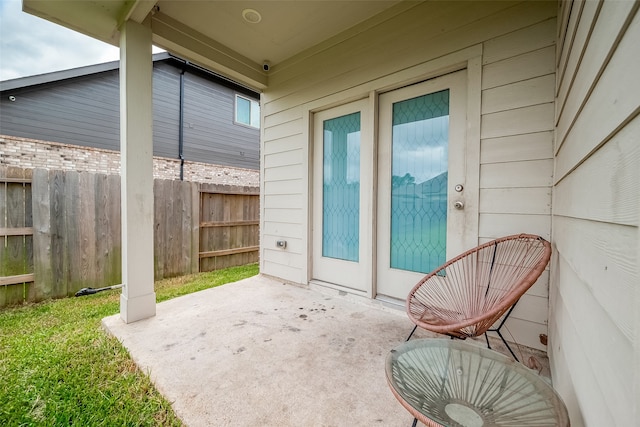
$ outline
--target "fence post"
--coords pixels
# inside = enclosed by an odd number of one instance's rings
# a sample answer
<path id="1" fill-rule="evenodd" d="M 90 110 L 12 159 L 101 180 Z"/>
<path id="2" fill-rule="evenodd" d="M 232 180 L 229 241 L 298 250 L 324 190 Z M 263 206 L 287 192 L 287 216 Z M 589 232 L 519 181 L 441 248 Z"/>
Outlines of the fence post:
<path id="1" fill-rule="evenodd" d="M 200 185 L 196 183 L 191 183 L 191 238 L 191 273 L 198 273 L 200 269 L 199 253 L 200 249 L 200 230 L 199 226 L 200 222 L 200 210 L 201 200 Z"/>

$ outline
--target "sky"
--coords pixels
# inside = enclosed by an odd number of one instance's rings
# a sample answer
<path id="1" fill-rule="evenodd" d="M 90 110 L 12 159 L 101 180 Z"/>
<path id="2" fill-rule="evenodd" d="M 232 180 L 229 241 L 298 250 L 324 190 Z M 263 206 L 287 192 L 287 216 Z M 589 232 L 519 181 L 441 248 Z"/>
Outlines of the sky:
<path id="1" fill-rule="evenodd" d="M 112 61 L 119 59 L 119 49 L 115 47 L 29 14 L 22 12 L 22 0 L 0 0 L 0 81 L 63 70 Z"/>

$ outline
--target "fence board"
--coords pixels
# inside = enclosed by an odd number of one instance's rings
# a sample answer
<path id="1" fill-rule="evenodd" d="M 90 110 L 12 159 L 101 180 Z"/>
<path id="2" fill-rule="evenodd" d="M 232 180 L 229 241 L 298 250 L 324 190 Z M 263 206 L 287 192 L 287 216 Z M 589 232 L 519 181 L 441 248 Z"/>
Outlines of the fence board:
<path id="1" fill-rule="evenodd" d="M 80 196 L 79 173 L 75 171 L 69 171 L 65 173 L 65 196 L 64 200 L 65 226 L 66 232 L 63 239 L 65 244 L 64 257 L 64 264 L 65 273 L 63 279 L 66 284 L 65 295 L 74 294 L 76 287 L 82 287 L 81 278 L 81 257 L 80 224 L 82 221 L 80 206 Z"/>
<path id="2" fill-rule="evenodd" d="M 24 236 L 33 234 L 33 227 L 17 227 L 15 228 L 0 228 L 0 237 L 11 236 Z M 0 197 L 0 203 L 4 202 Z"/>
<path id="3" fill-rule="evenodd" d="M 165 181 L 163 187 L 165 203 L 164 201 L 164 209 L 165 213 L 161 233 L 165 240 L 164 246 L 166 250 L 162 261 L 164 262 L 164 275 L 168 276 L 172 274 L 171 267 L 174 262 L 171 257 L 175 257 L 173 253 L 174 252 L 168 249 L 173 247 L 175 236 L 175 229 L 172 225 L 172 221 L 174 221 L 174 207 L 175 201 L 172 195 L 171 181 Z"/>
<path id="4" fill-rule="evenodd" d="M 32 197 L 33 219 L 34 230 L 33 243 L 33 256 L 35 280 L 34 301 L 39 301 L 51 297 L 52 293 L 51 285 L 53 278 L 51 243 L 51 200 L 49 182 L 49 172 L 45 170 L 37 169 L 33 171 Z"/>
<path id="5" fill-rule="evenodd" d="M 192 220 L 193 220 L 191 208 L 192 204 L 191 199 L 191 188 L 194 184 L 183 181 L 177 181 L 179 184 L 179 190 L 181 198 L 181 218 L 180 259 L 180 265 L 177 274 L 184 274 L 185 271 L 190 271 L 192 256 L 197 256 L 191 252 L 192 226 Z"/>
<path id="6" fill-rule="evenodd" d="M 173 230 L 172 250 L 170 252 L 170 275 L 175 276 L 177 271 L 179 271 L 179 267 L 181 263 L 181 258 L 182 222 L 182 198 L 179 189 L 180 181 L 171 181 L 171 187 L 173 203 L 171 214 L 172 213 L 171 222 L 166 225 Z"/>
<path id="7" fill-rule="evenodd" d="M 67 284 L 66 279 L 68 269 L 65 260 L 65 248 L 67 247 L 65 239 L 67 232 L 66 228 L 65 197 L 65 172 L 61 171 L 51 171 L 50 174 L 51 221 L 50 219 L 51 235 L 51 252 L 57 256 L 51 256 L 52 272 L 52 285 L 51 297 L 55 298 L 67 295 Z"/>
<path id="8" fill-rule="evenodd" d="M 93 218 L 96 239 L 95 244 L 97 271 L 96 281 L 100 282 L 104 286 L 110 286 L 121 282 L 121 276 L 112 277 L 114 268 L 112 264 L 113 252 L 117 250 L 114 246 L 119 240 L 119 236 L 113 236 L 114 231 L 112 222 L 117 220 L 119 222 L 120 218 L 118 213 L 117 219 L 112 218 L 113 204 L 119 205 L 120 197 L 117 196 L 120 190 L 120 185 L 117 186 L 117 193 L 115 187 L 111 185 L 110 179 L 110 175 L 97 175 L 94 183 L 95 193 L 95 207 Z"/>
<path id="9" fill-rule="evenodd" d="M 191 205 L 190 209 L 191 215 L 191 242 L 190 271 L 194 273 L 199 271 L 200 264 L 200 260 L 198 256 L 195 256 L 199 253 L 200 243 L 200 229 L 199 225 L 200 219 L 200 205 L 201 203 L 199 187 L 196 183 L 191 186 Z"/>
<path id="10" fill-rule="evenodd" d="M 6 184 L 7 180 L 6 173 L 6 167 L 0 167 L 0 227 L 5 228 L 6 226 Z M 6 276 L 5 267 L 5 252 L 6 238 L 4 234 L 3 236 L 0 236 L 0 276 Z M 0 286 L 0 307 L 1 307 L 7 304 L 7 298 L 8 286 Z"/>
<path id="11" fill-rule="evenodd" d="M 122 268 L 121 264 L 122 258 L 122 247 L 121 210 L 121 183 L 120 176 L 116 175 L 107 175 L 106 182 L 105 193 L 103 197 L 106 201 L 106 209 L 105 224 L 107 232 L 109 246 L 106 249 L 106 270 L 100 280 L 108 286 L 118 284 L 122 282 Z"/>
<path id="12" fill-rule="evenodd" d="M 7 226 L 6 222 L 7 200 L 7 167 L 0 167 L 0 227 L 6 230 Z M 6 235 L 2 235 L 0 238 L 0 276 L 5 276 L 9 274 L 5 270 L 5 257 Z M 0 291 L 0 302 L 7 290 L 3 288 Z"/>
<path id="13" fill-rule="evenodd" d="M 166 220 L 165 219 L 165 210 L 163 204 L 165 203 L 163 191 L 164 190 L 163 181 L 159 180 L 154 180 L 154 278 L 164 277 L 164 266 L 165 250 L 166 246 L 164 229 Z"/>
<path id="14" fill-rule="evenodd" d="M 78 278 L 79 282 L 76 286 L 85 287 L 99 287 L 96 274 L 96 228 L 95 219 L 96 199 L 94 195 L 96 175 L 84 172 L 80 174 L 78 183 L 79 187 L 79 194 L 81 195 L 78 221 L 79 225 L 80 237 L 79 248 L 81 252 L 78 268 L 79 270 Z"/>
<path id="15" fill-rule="evenodd" d="M 23 169 L 23 179 L 30 182 L 27 184 L 25 183 L 25 195 L 24 210 L 24 225 L 26 229 L 30 229 L 30 233 L 24 235 L 25 257 L 25 271 L 34 274 L 33 249 L 33 224 L 32 201 L 32 169 Z M 34 278 L 30 278 L 32 279 L 25 284 L 25 290 L 24 295 L 27 300 L 30 301 L 34 300 L 35 290 Z"/>
<path id="16" fill-rule="evenodd" d="M 25 274 L 6 276 L 0 277 L 0 286 L 13 285 L 20 285 L 24 284 L 28 282 L 32 282 L 34 278 L 34 273 L 27 273 Z"/>

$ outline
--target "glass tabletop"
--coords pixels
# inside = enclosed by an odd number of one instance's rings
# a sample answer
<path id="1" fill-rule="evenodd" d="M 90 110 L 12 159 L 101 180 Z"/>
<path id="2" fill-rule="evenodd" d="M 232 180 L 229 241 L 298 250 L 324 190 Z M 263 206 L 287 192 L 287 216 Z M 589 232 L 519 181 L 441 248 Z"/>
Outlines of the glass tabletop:
<path id="1" fill-rule="evenodd" d="M 390 388 L 401 404 L 419 420 L 428 425 L 476 427 L 499 426 L 570 426 L 569 420 L 565 405 L 555 391 L 541 376 L 517 362 L 495 351 L 458 340 L 444 339 L 419 339 L 406 342 L 394 348 L 386 358 L 386 375 Z"/>

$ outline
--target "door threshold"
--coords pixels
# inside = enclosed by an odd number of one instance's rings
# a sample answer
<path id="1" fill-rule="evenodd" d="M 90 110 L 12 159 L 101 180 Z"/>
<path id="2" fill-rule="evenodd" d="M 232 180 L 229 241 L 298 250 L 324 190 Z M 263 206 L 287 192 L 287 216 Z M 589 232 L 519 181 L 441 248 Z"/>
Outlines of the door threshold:
<path id="1" fill-rule="evenodd" d="M 309 287 L 316 287 L 333 290 L 338 292 L 338 294 L 343 296 L 348 294 L 357 295 L 363 297 L 370 298 L 366 291 L 350 288 L 340 285 L 315 279 L 309 281 Z"/>
<path id="2" fill-rule="evenodd" d="M 382 310 L 400 315 L 404 315 L 404 302 L 400 300 L 394 303 L 388 301 L 392 299 L 388 297 L 378 298 L 371 298 L 367 292 L 354 289 L 330 283 L 317 280 L 312 280 L 308 282 L 309 288 L 325 294 L 326 295 L 332 297 L 343 297 L 355 303 L 377 308 Z"/>
<path id="3" fill-rule="evenodd" d="M 398 310 L 405 310 L 406 305 L 405 300 L 403 300 L 396 298 L 380 294 L 375 297 L 375 300 L 380 302 L 383 305 L 390 308 Z"/>

